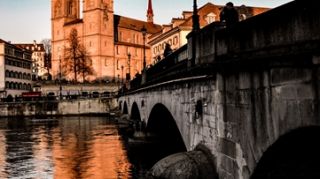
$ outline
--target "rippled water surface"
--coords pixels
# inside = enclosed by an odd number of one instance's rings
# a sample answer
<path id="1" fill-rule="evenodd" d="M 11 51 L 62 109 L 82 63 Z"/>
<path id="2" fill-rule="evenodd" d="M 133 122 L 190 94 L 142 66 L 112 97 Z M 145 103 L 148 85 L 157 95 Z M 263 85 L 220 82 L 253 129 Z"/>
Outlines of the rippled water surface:
<path id="1" fill-rule="evenodd" d="M 0 119 L 0 178 L 55 178 L 59 179 L 84 178 L 132 178 L 132 165 L 128 159 L 124 140 L 119 134 L 117 127 L 113 122 L 101 117 L 69 117 L 52 120 L 13 119 Z"/>

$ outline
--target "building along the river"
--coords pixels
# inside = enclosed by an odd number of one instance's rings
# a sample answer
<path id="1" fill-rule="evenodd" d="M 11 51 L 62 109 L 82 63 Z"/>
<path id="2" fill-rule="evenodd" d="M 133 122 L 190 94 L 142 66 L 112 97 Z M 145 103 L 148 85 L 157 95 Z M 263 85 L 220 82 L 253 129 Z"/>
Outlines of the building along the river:
<path id="1" fill-rule="evenodd" d="M 13 97 L 21 95 L 23 91 L 24 92 L 30 91 L 32 86 L 32 81 L 31 77 L 32 69 L 31 71 L 32 63 L 32 58 L 31 60 L 32 53 L 31 51 L 24 49 L 5 41 L 0 38 L 0 98 L 4 98 L 10 95 Z"/>
<path id="2" fill-rule="evenodd" d="M 41 78 L 41 79 L 45 79 L 45 76 L 48 72 L 48 70 L 46 66 L 45 65 L 45 52 L 44 45 L 35 41 L 33 42 L 35 43 L 23 44 L 14 44 L 17 45 L 19 47 L 32 51 L 32 80 L 36 81 Z"/>
<path id="3" fill-rule="evenodd" d="M 191 32 L 192 28 L 192 11 L 182 11 L 182 17 L 176 18 L 172 18 L 171 24 L 163 25 L 162 32 L 155 34 L 150 37 L 150 41 L 148 42 L 151 48 L 151 61 L 156 62 L 164 57 L 163 54 L 167 42 L 171 47 L 173 51 L 181 47 L 187 43 L 187 39 L 186 36 Z M 199 23 L 201 28 L 206 26 L 214 22 L 220 21 L 220 12 L 224 6 L 220 5 L 216 5 L 211 3 L 207 3 L 198 9 Z M 258 7 L 254 7 L 242 5 L 240 6 L 235 6 L 235 7 L 239 14 L 239 19 L 240 21 L 262 13 L 267 11 L 270 8 Z"/>

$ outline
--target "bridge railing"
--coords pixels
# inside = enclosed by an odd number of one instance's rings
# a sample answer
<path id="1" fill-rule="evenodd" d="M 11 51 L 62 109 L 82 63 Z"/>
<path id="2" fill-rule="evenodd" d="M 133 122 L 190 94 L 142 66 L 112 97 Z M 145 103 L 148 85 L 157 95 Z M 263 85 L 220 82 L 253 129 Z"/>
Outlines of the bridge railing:
<path id="1" fill-rule="evenodd" d="M 320 39 L 320 12 L 315 0 L 312 0 L 308 2 L 303 2 L 298 0 L 276 8 L 241 22 L 232 28 L 230 28 L 219 30 L 215 33 L 216 47 L 216 57 L 222 57 L 221 59 L 238 57 L 244 54 L 251 54 L 256 58 L 258 57 L 278 55 L 293 53 L 299 53 L 303 51 L 308 51 L 317 49 Z M 296 46 L 296 49 L 292 49 Z"/>
<path id="2" fill-rule="evenodd" d="M 175 51 L 171 54 L 154 65 L 150 66 L 146 71 L 146 83 L 143 85 L 149 85 L 158 82 L 162 81 L 167 80 L 170 78 L 174 78 L 178 75 L 183 73 L 183 72 L 187 71 L 187 45 L 184 45 L 184 46 Z M 142 75 L 136 75 L 136 76 L 130 83 L 130 89 L 132 90 L 141 87 L 142 77 Z"/>
<path id="3" fill-rule="evenodd" d="M 196 54 L 195 65 L 212 63 L 218 60 L 233 59 L 237 58 L 240 59 L 244 53 L 246 58 L 254 58 L 279 55 L 293 53 L 300 53 L 304 51 L 310 51 L 319 49 L 320 33 L 320 13 L 316 0 L 311 0 L 307 2 L 297 0 L 261 14 L 251 17 L 246 20 L 242 21 L 234 26 L 229 28 L 225 28 L 224 24 L 220 22 L 215 22 L 205 27 L 198 32 L 196 36 L 192 36 L 188 42 L 189 50 L 189 58 L 191 58 L 192 39 L 196 40 L 195 41 Z"/>
<path id="4" fill-rule="evenodd" d="M 239 23 L 232 27 L 225 28 L 225 24 L 220 22 L 215 22 L 203 28 L 188 39 L 188 44 L 182 47 L 150 68 L 146 72 L 146 85 L 173 79 L 183 75 L 202 73 L 203 74 L 209 72 L 208 66 L 216 64 L 216 62 L 231 62 L 234 60 L 248 59 L 271 58 L 275 56 L 292 55 L 299 53 L 319 52 L 320 46 L 320 12 L 317 6 L 317 1 L 311 0 L 307 3 L 299 0 L 297 0 L 287 4 L 250 18 Z M 131 82 L 131 88 L 136 88 L 141 87 L 142 76 L 139 76 Z M 192 57 L 192 47 L 195 41 L 195 66 L 190 66 L 190 61 Z"/>

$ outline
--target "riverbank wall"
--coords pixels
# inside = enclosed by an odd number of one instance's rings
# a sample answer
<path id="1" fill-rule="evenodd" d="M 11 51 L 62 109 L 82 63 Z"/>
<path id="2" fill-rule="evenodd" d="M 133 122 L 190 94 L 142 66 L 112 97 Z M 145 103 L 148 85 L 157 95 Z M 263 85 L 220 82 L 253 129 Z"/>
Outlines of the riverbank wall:
<path id="1" fill-rule="evenodd" d="M 71 100 L 51 101 L 37 101 L 27 102 L 5 103 L 0 103 L 0 117 L 5 117 L 28 116 L 32 117 L 51 116 L 65 116 L 88 115 L 107 115 L 111 112 L 117 109 L 117 98 L 94 98 L 92 99 L 75 99 Z"/>

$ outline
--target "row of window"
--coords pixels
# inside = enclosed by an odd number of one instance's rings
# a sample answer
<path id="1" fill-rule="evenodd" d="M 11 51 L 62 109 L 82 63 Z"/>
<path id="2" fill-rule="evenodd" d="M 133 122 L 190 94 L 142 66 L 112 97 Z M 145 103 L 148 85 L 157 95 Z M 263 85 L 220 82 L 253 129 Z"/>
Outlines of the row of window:
<path id="1" fill-rule="evenodd" d="M 31 84 L 22 83 L 12 82 L 7 81 L 6 84 L 6 88 L 8 89 L 23 90 L 31 90 Z"/>
<path id="2" fill-rule="evenodd" d="M 23 52 L 12 48 L 6 47 L 5 50 L 5 54 L 8 55 L 17 57 L 22 59 L 31 60 L 31 54 L 25 53 Z"/>
<path id="3" fill-rule="evenodd" d="M 138 49 L 136 48 L 134 48 L 134 52 L 135 53 L 131 54 L 130 51 L 128 46 L 124 47 L 126 48 L 125 51 L 123 51 L 125 55 L 126 55 L 130 54 L 130 55 L 138 56 Z M 118 49 L 122 47 L 120 46 L 115 46 L 116 50 L 115 48 L 116 52 L 117 53 L 115 54 L 120 55 L 120 49 Z"/>
<path id="4" fill-rule="evenodd" d="M 19 72 L 12 71 L 6 70 L 5 76 L 11 78 L 22 79 L 27 80 L 31 80 L 31 74 L 30 74 Z"/>
<path id="5" fill-rule="evenodd" d="M 140 35 L 141 34 L 133 33 L 132 38 L 133 39 L 128 38 L 127 41 L 128 42 L 136 44 L 139 44 L 140 40 L 139 41 Z M 118 41 L 122 41 L 122 42 L 126 41 L 123 36 L 123 32 L 120 31 L 118 36 L 118 38 L 119 36 Z M 141 35 L 142 37 L 142 34 Z"/>
<path id="6" fill-rule="evenodd" d="M 5 64 L 8 65 L 18 67 L 27 69 L 31 69 L 31 62 L 26 62 L 18 61 L 6 58 L 5 60 Z"/>
<path id="7" fill-rule="evenodd" d="M 160 52 L 162 52 L 165 48 L 167 42 L 171 47 L 171 45 L 175 45 L 174 46 L 178 44 L 178 36 L 176 36 L 170 39 L 165 42 L 164 42 L 161 44 L 159 44 L 153 48 L 153 52 L 155 55 L 159 53 Z"/>

